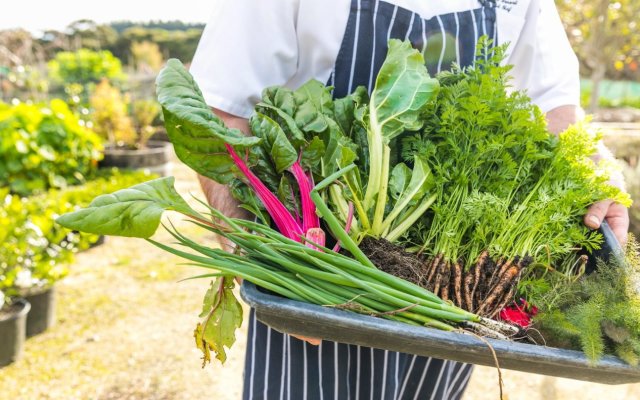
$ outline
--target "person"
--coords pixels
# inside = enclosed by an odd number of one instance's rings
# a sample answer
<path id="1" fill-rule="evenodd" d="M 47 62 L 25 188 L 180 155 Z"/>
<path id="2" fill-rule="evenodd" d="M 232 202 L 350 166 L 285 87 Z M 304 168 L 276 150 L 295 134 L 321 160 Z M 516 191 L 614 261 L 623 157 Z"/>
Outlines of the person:
<path id="1" fill-rule="evenodd" d="M 509 43 L 506 62 L 512 64 L 513 87 L 527 91 L 532 100 L 546 114 L 550 131 L 558 133 L 580 118 L 578 64 L 552 0 L 451 0 L 438 2 L 419 0 L 216 0 L 214 14 L 204 31 L 190 69 L 207 102 L 228 126 L 249 132 L 247 120 L 264 87 L 281 84 L 294 89 L 313 77 L 332 86 L 336 97 L 344 96 L 361 84 L 371 90 L 387 51 L 387 43 L 390 38 L 407 39 L 424 54 L 430 74 L 449 69 L 454 62 L 464 67 L 474 63 L 477 39 L 486 34 L 495 44 Z M 251 312 L 247 346 L 243 395 L 247 399 L 460 399 L 472 372 L 472 365 L 364 347 L 305 338 L 300 339 L 276 331 L 256 320 Z M 605 218 L 620 240 L 624 241 L 628 227 L 627 209 L 608 200 L 592 206 L 585 217 L 585 223 L 595 230 Z M 202 186 L 209 201 L 213 206 L 234 217 L 246 217 L 224 187 L 201 177 Z"/>

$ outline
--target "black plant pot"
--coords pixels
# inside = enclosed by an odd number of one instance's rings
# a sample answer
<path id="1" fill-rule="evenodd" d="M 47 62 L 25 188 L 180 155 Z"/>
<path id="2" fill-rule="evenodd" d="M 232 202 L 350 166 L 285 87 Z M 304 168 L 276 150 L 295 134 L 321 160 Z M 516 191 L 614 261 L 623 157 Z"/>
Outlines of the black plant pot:
<path id="1" fill-rule="evenodd" d="M 105 147 L 103 160 L 99 164 L 100 167 L 117 167 L 123 169 L 128 169 L 147 170 L 152 173 L 158 174 L 162 176 L 169 176 L 171 172 L 172 145 L 168 142 L 156 141 L 149 141 L 146 148 L 136 150 L 116 147 Z"/>
<path id="2" fill-rule="evenodd" d="M 0 367 L 6 366 L 19 359 L 22 355 L 24 343 L 26 336 L 26 324 L 27 314 L 30 309 L 30 304 L 25 300 L 21 299 L 16 301 L 10 306 L 5 305 L 4 309 L 0 312 Z"/>
<path id="3" fill-rule="evenodd" d="M 27 317 L 26 337 L 32 337 L 45 331 L 53 325 L 55 320 L 55 292 L 54 287 L 50 287 L 45 290 L 26 295 L 23 297 L 31 304 L 31 310 Z"/>
<path id="4" fill-rule="evenodd" d="M 151 140 L 154 141 L 170 142 L 170 140 L 166 131 L 164 128 L 158 128 L 155 133 L 152 135 Z"/>

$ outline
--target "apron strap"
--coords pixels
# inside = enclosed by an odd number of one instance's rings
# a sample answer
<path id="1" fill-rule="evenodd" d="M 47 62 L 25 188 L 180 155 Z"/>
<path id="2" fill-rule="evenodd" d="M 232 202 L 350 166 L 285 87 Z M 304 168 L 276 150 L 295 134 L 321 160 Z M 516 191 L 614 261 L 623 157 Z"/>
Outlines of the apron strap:
<path id="1" fill-rule="evenodd" d="M 497 0 L 478 0 L 480 4 L 484 7 L 486 7 L 495 8 L 497 5 Z"/>

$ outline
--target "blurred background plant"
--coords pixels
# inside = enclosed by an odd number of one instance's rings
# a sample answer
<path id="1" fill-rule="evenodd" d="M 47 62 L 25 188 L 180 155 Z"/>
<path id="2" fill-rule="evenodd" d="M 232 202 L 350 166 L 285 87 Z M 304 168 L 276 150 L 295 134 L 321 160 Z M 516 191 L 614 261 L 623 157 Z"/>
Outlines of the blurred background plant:
<path id="1" fill-rule="evenodd" d="M 92 83 L 97 83 L 106 78 L 112 81 L 117 81 L 124 80 L 121 61 L 110 52 L 105 50 L 101 51 L 95 51 L 83 48 L 73 52 L 58 52 L 53 59 L 48 62 L 48 67 L 50 76 L 53 81 L 63 84 L 80 84 L 84 85 Z"/>
<path id="2" fill-rule="evenodd" d="M 0 275 L 0 291 L 9 299 L 36 290 L 48 287 L 67 275 L 69 266 L 77 252 L 86 249 L 99 238 L 95 235 L 72 232 L 54 223 L 54 219 L 60 215 L 88 205 L 94 197 L 105 192 L 112 192 L 156 177 L 146 172 L 122 172 L 115 169 L 97 171 L 95 178 L 83 185 L 70 187 L 65 189 L 53 189 L 33 196 L 25 197 L 10 193 L 6 188 L 0 190 Z"/>
<path id="3" fill-rule="evenodd" d="M 155 99 L 140 99 L 138 100 L 134 100 L 131 105 L 131 114 L 137 138 L 135 146 L 139 148 L 144 148 L 149 140 L 157 131 L 158 127 L 154 125 L 160 115 L 161 107 Z"/>
<path id="4" fill-rule="evenodd" d="M 92 125 L 95 131 L 102 139 L 106 140 L 110 147 L 123 146 L 126 144 L 134 145 L 136 141 L 135 132 L 131 119 L 128 112 L 129 108 L 129 102 L 118 88 L 112 86 L 107 79 L 103 79 L 96 87 L 90 98 L 91 116 Z"/>
<path id="5" fill-rule="evenodd" d="M 589 77 L 591 86 L 590 97 L 586 105 L 590 112 L 594 112 L 599 108 L 600 92 L 600 84 L 607 78 L 618 80 L 632 80 L 637 81 L 640 77 L 640 39 L 638 19 L 640 12 L 640 2 L 636 0 L 594 0 L 590 1 L 558 0 L 556 2 L 569 38 L 580 62 L 581 72 L 585 77 Z"/>
<path id="6" fill-rule="evenodd" d="M 82 121 L 73 114 L 65 102 L 59 99 L 54 99 L 47 103 L 37 103 L 31 104 L 16 102 L 11 105 L 0 102 L 0 187 L 6 187 L 13 193 L 24 196 L 53 188 L 60 188 L 85 182 L 95 174 L 102 147 L 100 138 L 93 132 L 85 127 Z"/>

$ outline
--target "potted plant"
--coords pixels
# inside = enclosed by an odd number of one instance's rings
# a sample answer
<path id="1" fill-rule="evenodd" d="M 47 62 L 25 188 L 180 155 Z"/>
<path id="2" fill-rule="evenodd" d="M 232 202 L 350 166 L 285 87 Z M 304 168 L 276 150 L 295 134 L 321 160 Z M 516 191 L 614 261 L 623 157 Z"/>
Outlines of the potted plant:
<path id="1" fill-rule="evenodd" d="M 144 169 L 165 176 L 170 173 L 171 143 L 148 140 L 156 131 L 152 124 L 160 111 L 160 107 L 152 100 L 137 100 L 131 104 L 121 92 L 110 84 L 107 80 L 103 80 L 96 88 L 90 99 L 90 103 L 92 110 L 92 122 L 94 130 L 107 141 L 104 158 L 99 165 L 103 167 L 116 167 L 128 169 Z"/>
<path id="2" fill-rule="evenodd" d="M 3 292 L 0 290 L 0 367 L 5 366 L 19 359 L 22 355 L 24 342 L 26 335 L 26 318 L 30 308 L 30 304 L 23 299 L 8 300 Z"/>
<path id="3" fill-rule="evenodd" d="M 34 238 L 28 229 L 21 229 L 22 225 L 21 217 L 24 213 L 24 207 L 18 196 L 8 195 L 8 190 L 3 188 L 0 192 L 0 198 L 4 198 L 0 211 L 0 366 L 5 366 L 20 358 L 26 336 L 26 320 L 30 307 L 29 303 L 25 300 L 20 298 L 16 284 L 23 278 L 20 274 L 19 261 Z"/>
<path id="4" fill-rule="evenodd" d="M 23 298 L 29 303 L 33 301 L 32 309 L 27 318 L 26 335 L 32 336 L 45 330 L 53 324 L 54 314 L 53 294 L 52 289 L 53 283 L 67 272 L 60 265 L 62 258 L 70 258 L 71 252 L 66 242 L 58 244 L 47 238 L 53 231 L 63 232 L 58 226 L 53 230 L 41 225 L 42 221 L 53 218 L 56 214 L 39 206 L 40 200 L 44 195 L 27 198 L 6 194 L 0 212 L 0 261 L 0 288 L 10 299 Z"/>

